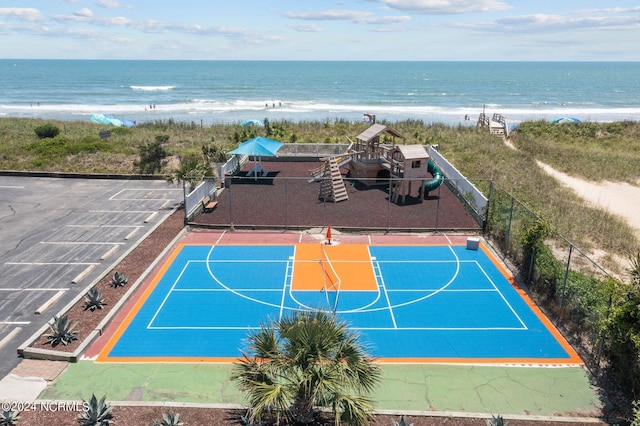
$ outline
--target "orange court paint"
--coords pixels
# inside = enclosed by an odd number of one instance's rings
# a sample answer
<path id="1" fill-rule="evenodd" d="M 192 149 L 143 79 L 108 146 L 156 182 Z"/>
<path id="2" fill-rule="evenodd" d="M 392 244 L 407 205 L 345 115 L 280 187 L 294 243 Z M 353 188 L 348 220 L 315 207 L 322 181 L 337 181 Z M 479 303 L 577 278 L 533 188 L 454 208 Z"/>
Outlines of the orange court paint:
<path id="1" fill-rule="evenodd" d="M 295 251 L 292 285 L 292 291 L 319 291 L 324 289 L 346 291 L 377 291 L 378 287 L 368 249 L 367 244 L 344 244 L 331 246 L 320 244 L 297 244 Z"/>

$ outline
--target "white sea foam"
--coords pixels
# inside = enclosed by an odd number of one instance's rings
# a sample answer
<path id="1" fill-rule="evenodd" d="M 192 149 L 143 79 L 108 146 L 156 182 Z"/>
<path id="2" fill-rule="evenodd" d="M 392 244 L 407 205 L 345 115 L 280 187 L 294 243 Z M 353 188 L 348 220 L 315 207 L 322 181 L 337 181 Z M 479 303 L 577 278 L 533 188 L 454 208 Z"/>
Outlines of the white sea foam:
<path id="1" fill-rule="evenodd" d="M 171 90 L 177 87 L 178 86 L 169 86 L 171 85 L 163 86 L 137 86 L 133 85 L 129 87 L 133 90 L 142 91 L 166 91 Z"/>

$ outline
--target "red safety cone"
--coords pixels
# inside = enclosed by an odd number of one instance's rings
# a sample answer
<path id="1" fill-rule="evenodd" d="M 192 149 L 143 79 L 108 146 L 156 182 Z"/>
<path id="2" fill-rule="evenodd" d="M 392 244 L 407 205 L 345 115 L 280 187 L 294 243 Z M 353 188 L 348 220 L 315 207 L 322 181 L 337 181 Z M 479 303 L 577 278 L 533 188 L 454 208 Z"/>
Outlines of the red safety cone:
<path id="1" fill-rule="evenodd" d="M 331 229 L 330 225 L 328 225 L 326 234 L 327 244 L 330 245 L 331 245 L 332 234 L 331 233 Z"/>

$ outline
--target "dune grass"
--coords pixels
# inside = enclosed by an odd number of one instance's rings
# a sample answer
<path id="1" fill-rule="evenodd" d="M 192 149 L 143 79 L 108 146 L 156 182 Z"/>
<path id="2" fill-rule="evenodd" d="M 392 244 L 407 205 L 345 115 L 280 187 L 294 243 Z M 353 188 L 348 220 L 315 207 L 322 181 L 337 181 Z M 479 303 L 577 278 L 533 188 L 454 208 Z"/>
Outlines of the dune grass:
<path id="1" fill-rule="evenodd" d="M 404 135 L 407 143 L 438 144 L 441 153 L 486 194 L 491 180 L 510 193 L 552 224 L 555 229 L 585 251 L 597 247 L 614 255 L 625 256 L 637 252 L 640 245 L 635 232 L 623 221 L 610 213 L 590 207 L 573 193 L 548 176 L 535 163 L 536 158 L 563 172 L 590 180 L 626 181 L 637 184 L 640 174 L 640 124 L 634 122 L 565 124 L 559 125 L 540 121 L 522 123 L 512 135 L 511 140 L 518 150 L 509 149 L 500 138 L 490 135 L 488 131 L 471 126 L 450 126 L 407 120 L 385 124 Z M 237 125 L 202 126 L 177 122 L 147 122 L 130 129 L 109 127 L 88 122 L 52 122 L 63 131 L 54 139 L 38 139 L 33 129 L 46 121 L 32 119 L 0 118 L 0 169 L 67 172 L 133 174 L 139 171 L 134 164 L 139 158 L 140 144 L 152 142 L 159 136 L 164 136 L 163 146 L 174 157 L 199 154 L 203 145 L 214 144 L 225 152 L 234 148 L 239 142 L 267 132 L 266 128 L 244 128 Z M 269 124 L 270 137 L 284 142 L 313 143 L 345 143 L 347 135 L 352 140 L 370 124 L 337 120 L 322 122 L 298 122 L 280 121 Z M 98 133 L 103 130 L 111 130 L 111 138 L 101 140 Z M 167 175 L 172 170 L 163 170 Z"/>

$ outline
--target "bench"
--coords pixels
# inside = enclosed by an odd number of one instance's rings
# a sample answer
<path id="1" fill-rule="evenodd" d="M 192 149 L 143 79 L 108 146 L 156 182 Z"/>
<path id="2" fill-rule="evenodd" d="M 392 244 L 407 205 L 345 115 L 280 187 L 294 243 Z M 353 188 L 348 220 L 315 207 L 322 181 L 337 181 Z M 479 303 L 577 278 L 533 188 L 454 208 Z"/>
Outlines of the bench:
<path id="1" fill-rule="evenodd" d="M 219 203 L 215 200 L 212 200 L 210 196 L 206 196 L 202 201 L 202 205 L 205 212 L 213 210 L 217 205 Z"/>

